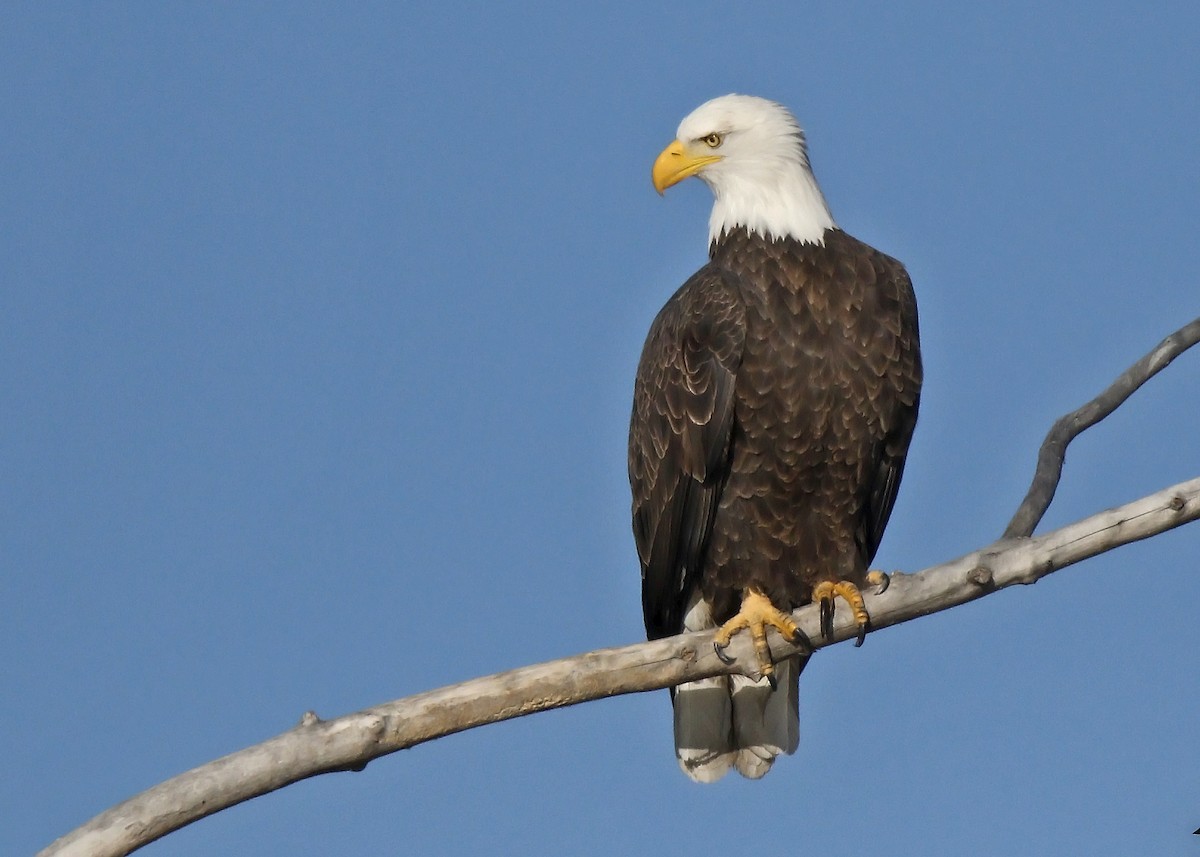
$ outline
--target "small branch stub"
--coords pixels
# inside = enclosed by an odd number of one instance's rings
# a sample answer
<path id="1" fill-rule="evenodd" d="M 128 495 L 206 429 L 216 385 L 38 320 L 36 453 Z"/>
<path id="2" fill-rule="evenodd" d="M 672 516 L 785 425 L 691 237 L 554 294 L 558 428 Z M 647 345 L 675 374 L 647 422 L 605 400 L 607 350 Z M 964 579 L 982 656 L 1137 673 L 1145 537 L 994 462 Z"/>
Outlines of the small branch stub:
<path id="1" fill-rule="evenodd" d="M 967 577 L 970 582 L 982 588 L 991 588 L 994 584 L 994 574 L 988 566 L 980 565 L 974 568 L 968 573 Z"/>

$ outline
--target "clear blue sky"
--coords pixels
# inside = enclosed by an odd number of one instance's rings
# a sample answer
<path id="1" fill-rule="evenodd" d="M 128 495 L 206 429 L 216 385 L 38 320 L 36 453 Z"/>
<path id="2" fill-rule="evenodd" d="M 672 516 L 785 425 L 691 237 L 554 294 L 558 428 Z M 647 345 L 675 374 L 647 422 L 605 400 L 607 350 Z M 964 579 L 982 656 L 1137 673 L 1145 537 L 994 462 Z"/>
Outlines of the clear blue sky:
<path id="1" fill-rule="evenodd" d="M 176 773 L 289 729 L 308 708 L 326 718 L 474 676 L 640 638 L 639 580 L 629 527 L 624 443 L 635 362 L 653 314 L 704 257 L 709 193 L 696 181 L 655 196 L 648 168 L 683 116 L 704 99 L 735 90 L 789 104 L 808 130 L 814 166 L 841 226 L 907 263 L 920 297 L 927 375 L 922 417 L 880 564 L 910 570 L 950 559 L 995 539 L 1026 489 L 1038 443 L 1055 417 L 1088 399 L 1165 335 L 1200 313 L 1200 8 L 1195 3 L 733 4 L 588 5 L 28 3 L 6 10 L 0 40 L 0 645 L 3 649 L 0 852 L 28 854 L 113 804 Z M 1198 525 L 1060 572 L 1049 580 L 820 653 L 802 678 L 801 748 L 762 782 L 695 786 L 675 769 L 666 692 L 614 699 L 473 731 L 283 790 L 200 822 L 146 849 L 145 855 L 612 854 L 1200 854 L 1200 581 Z M 1200 474 L 1196 429 L 1200 354 L 1188 354 L 1072 449 L 1050 527 Z"/>

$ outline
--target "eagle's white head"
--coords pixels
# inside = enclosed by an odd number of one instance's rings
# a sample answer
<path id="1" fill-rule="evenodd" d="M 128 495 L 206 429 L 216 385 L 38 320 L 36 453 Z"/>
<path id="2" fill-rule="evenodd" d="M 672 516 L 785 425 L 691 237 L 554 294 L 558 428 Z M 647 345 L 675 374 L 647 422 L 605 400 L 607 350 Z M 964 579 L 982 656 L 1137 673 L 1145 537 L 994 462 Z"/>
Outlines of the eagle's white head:
<path id="1" fill-rule="evenodd" d="M 723 233 L 740 226 L 769 239 L 789 237 L 804 242 L 823 244 L 825 231 L 836 225 L 809 165 L 804 134 L 793 115 L 782 105 L 760 97 L 732 94 L 707 101 L 681 121 L 676 138 L 656 159 L 652 172 L 653 183 L 658 192 L 694 174 L 703 180 L 714 193 L 715 201 L 710 218 L 710 242 L 716 241 Z"/>

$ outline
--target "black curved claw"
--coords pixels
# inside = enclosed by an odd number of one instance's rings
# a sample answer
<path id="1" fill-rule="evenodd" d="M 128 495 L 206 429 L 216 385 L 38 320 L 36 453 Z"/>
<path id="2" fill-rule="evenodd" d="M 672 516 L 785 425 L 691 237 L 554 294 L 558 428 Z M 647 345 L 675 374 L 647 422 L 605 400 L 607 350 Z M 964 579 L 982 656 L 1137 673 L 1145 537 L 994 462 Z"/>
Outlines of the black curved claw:
<path id="1" fill-rule="evenodd" d="M 822 598 L 820 605 L 820 624 L 822 637 L 827 640 L 831 638 L 832 634 L 834 607 L 834 599 L 828 598 Z"/>
<path id="2" fill-rule="evenodd" d="M 814 650 L 812 642 L 803 632 L 800 628 L 797 628 L 796 633 L 792 640 L 793 643 L 800 647 L 803 654 L 811 654 Z"/>
<path id="3" fill-rule="evenodd" d="M 887 591 L 891 581 L 891 576 L 883 572 L 879 572 L 881 579 L 877 593 L 878 594 L 882 594 Z"/>
<path id="4" fill-rule="evenodd" d="M 869 626 L 865 623 L 859 626 L 858 634 L 855 643 L 855 647 L 861 647 L 864 641 Z"/>
<path id="5" fill-rule="evenodd" d="M 772 691 L 778 690 L 777 676 L 772 672 L 766 676 L 769 685 Z"/>
<path id="6" fill-rule="evenodd" d="M 726 645 L 725 647 L 714 641 L 713 646 L 715 652 L 717 656 L 724 664 L 729 665 L 734 663 L 735 659 L 725 654 Z"/>

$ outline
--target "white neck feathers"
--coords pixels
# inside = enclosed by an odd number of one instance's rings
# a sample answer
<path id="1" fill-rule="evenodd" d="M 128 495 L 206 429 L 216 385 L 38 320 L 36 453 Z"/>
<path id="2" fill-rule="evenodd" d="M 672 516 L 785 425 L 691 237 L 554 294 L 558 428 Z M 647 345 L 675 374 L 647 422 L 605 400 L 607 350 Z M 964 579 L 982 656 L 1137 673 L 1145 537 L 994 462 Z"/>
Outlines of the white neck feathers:
<path id="1" fill-rule="evenodd" d="M 701 175 L 714 192 L 715 202 L 710 216 L 709 235 L 710 243 L 718 240 L 722 234 L 743 226 L 750 234 L 758 234 L 767 239 L 791 238 L 803 243 L 823 244 L 825 231 L 836 226 L 824 197 L 808 165 L 801 161 L 790 159 L 784 163 L 764 163 L 752 165 L 740 164 L 737 172 L 716 170 Z"/>

